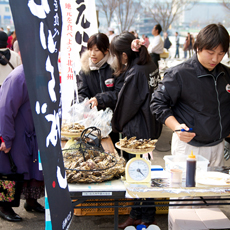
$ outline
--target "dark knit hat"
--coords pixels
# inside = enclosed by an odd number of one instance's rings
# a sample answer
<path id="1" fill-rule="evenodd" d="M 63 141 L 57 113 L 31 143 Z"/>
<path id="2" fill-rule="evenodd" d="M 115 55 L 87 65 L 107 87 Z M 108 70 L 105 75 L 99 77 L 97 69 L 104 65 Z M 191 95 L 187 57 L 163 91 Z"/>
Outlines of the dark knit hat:
<path id="1" fill-rule="evenodd" d="M 0 31 L 0 48 L 4 48 L 7 47 L 7 42 L 8 38 L 7 34 L 3 31 Z"/>

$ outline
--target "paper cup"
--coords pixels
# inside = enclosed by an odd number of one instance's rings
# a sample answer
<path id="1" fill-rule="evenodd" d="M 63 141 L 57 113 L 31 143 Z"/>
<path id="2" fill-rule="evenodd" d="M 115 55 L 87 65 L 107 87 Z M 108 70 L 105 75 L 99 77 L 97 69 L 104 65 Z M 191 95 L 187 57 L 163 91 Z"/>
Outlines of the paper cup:
<path id="1" fill-rule="evenodd" d="M 178 169 L 172 169 L 170 170 L 171 176 L 171 183 L 176 184 L 181 184 L 182 182 L 182 170 Z"/>

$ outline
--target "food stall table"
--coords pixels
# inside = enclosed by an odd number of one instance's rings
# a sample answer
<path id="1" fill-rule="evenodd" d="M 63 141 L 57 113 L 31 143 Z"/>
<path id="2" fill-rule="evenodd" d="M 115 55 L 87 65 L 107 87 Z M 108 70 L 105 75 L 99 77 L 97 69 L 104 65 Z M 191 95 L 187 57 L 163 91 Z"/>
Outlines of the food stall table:
<path id="1" fill-rule="evenodd" d="M 69 189 L 70 195 L 72 200 L 78 200 L 73 202 L 74 208 L 98 208 L 98 206 L 87 206 L 87 200 L 96 199 L 101 199 L 105 200 L 100 208 L 114 208 L 114 229 L 118 229 L 118 208 L 125 205 L 119 205 L 119 201 L 125 198 L 155 198 L 155 202 L 158 203 L 153 206 L 206 206 L 217 205 L 216 201 L 218 201 L 218 205 L 229 205 L 230 185 L 228 186 L 218 187 L 204 186 L 188 188 L 182 186 L 180 187 L 157 187 L 156 183 L 153 187 L 139 187 L 131 185 L 126 183 L 120 179 L 116 179 L 118 180 L 114 180 L 101 183 L 85 184 L 69 184 Z M 136 204 L 134 205 L 131 200 L 126 202 L 131 204 L 124 207 L 138 207 L 140 206 Z M 166 204 L 165 200 L 159 198 L 170 198 L 170 203 Z M 143 200 L 142 207 L 146 207 L 149 205 L 145 205 L 145 200 Z M 193 203 L 190 201 L 200 201 L 203 203 Z M 84 203 L 84 206 L 75 206 L 81 203 Z M 110 200 L 114 199 L 112 203 Z M 181 197 L 187 197 L 182 199 Z M 197 199 L 193 199 L 194 196 Z M 178 199 L 172 199 L 174 198 L 180 198 Z M 176 204 L 171 202 L 177 202 Z"/>
<path id="2" fill-rule="evenodd" d="M 121 179 L 117 179 L 100 183 L 95 183 L 85 184 L 81 183 L 73 184 L 68 184 L 71 199 L 72 199 L 74 208 L 79 209 L 92 208 L 98 208 L 97 204 L 100 203 L 100 208 L 114 208 L 114 229 L 118 229 L 118 208 L 137 207 L 141 206 L 136 201 L 134 204 L 134 199 L 143 198 L 154 198 L 155 203 L 154 207 L 171 206 L 206 206 L 217 205 L 216 200 L 219 205 L 229 205 L 228 201 L 230 200 L 228 197 L 230 194 L 230 184 L 226 186 L 209 186 L 203 185 L 190 188 L 185 187 L 185 181 L 178 187 L 169 183 L 169 175 L 165 177 L 160 177 L 152 178 L 151 183 L 151 187 L 146 187 L 139 184 L 129 184 Z M 113 152 L 115 151 L 114 147 L 110 138 L 102 139 L 101 144 L 106 151 Z M 149 207 L 148 201 L 141 199 L 142 207 Z M 170 202 L 166 202 L 163 198 L 170 198 Z M 133 199 L 126 200 L 124 205 L 124 198 L 131 198 Z M 202 203 L 193 203 L 193 201 L 198 201 Z M 81 206 L 76 206 L 80 204 L 84 204 Z M 92 203 L 96 205 L 92 207 Z"/>

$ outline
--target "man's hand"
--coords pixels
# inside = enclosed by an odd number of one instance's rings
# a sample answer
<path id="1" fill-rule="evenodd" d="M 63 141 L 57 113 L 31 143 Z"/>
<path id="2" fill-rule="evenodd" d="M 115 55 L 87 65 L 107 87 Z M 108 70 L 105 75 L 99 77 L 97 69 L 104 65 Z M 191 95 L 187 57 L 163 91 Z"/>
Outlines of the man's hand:
<path id="1" fill-rule="evenodd" d="M 191 141 L 195 136 L 196 134 L 193 132 L 186 132 L 189 131 L 189 127 L 188 127 L 184 124 L 180 124 L 176 119 L 174 116 L 170 116 L 165 120 L 165 124 L 174 131 L 177 130 L 185 129 L 184 130 L 186 131 L 176 131 L 177 134 L 180 140 L 185 142 L 187 143 Z"/>
<path id="2" fill-rule="evenodd" d="M 189 127 L 188 127 L 184 124 L 180 124 L 176 126 L 175 130 L 179 130 L 183 129 L 186 131 L 176 131 L 177 134 L 180 140 L 185 142 L 187 143 L 191 141 L 195 136 L 196 134 L 193 132 L 187 132 L 189 131 Z"/>

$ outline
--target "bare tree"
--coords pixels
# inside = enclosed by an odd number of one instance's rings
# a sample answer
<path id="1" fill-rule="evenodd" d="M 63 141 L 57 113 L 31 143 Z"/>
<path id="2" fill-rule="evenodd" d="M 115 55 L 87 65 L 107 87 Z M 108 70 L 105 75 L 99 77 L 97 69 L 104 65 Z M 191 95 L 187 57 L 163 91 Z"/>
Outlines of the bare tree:
<path id="1" fill-rule="evenodd" d="M 110 26 L 113 16 L 114 12 L 117 7 L 118 3 L 116 0 L 99 0 L 97 1 L 101 4 L 99 6 L 98 4 L 99 11 L 101 11 L 105 14 L 107 22 L 107 27 L 111 27 Z"/>
<path id="2" fill-rule="evenodd" d="M 229 10 L 230 10 L 230 0 L 223 0 L 222 3 L 225 8 Z"/>
<path id="3" fill-rule="evenodd" d="M 148 6 L 146 10 L 153 18 L 156 22 L 157 23 L 161 24 L 162 28 L 163 31 L 167 31 L 167 30 L 172 23 L 174 21 L 179 18 L 179 17 L 183 12 L 184 11 L 189 10 L 199 1 L 197 0 L 166 0 L 162 1 L 156 0 L 147 0 L 145 4 Z"/>
<path id="4" fill-rule="evenodd" d="M 134 23 L 137 17 L 139 11 L 141 7 L 140 1 L 136 0 L 117 0 L 117 7 L 115 11 L 115 19 L 116 19 L 119 31 L 120 32 L 127 30 L 130 30 L 131 26 L 133 26 Z"/>

